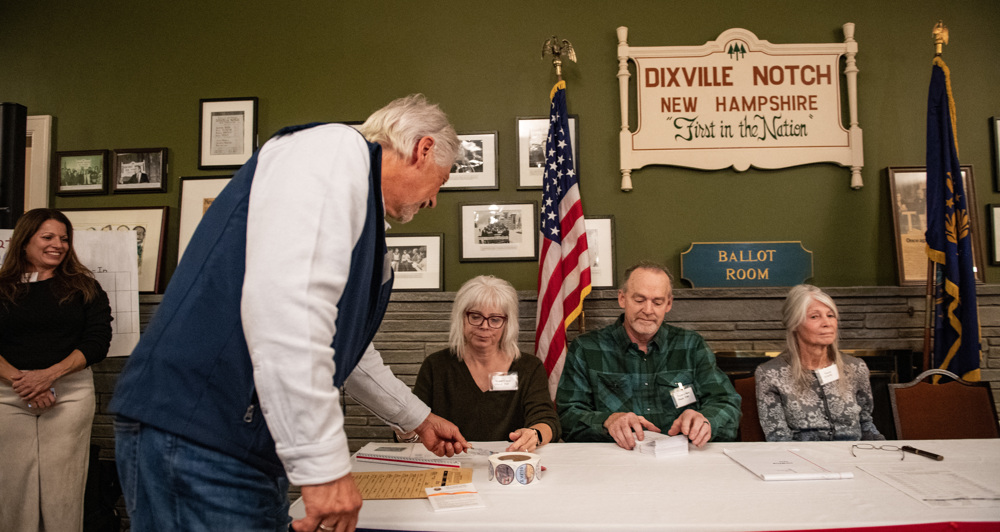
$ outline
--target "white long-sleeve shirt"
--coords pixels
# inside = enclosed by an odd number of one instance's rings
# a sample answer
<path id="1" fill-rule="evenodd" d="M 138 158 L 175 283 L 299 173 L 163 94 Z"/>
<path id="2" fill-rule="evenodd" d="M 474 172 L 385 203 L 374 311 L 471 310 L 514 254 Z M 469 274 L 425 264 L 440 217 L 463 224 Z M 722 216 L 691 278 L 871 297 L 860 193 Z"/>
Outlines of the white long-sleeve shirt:
<path id="1" fill-rule="evenodd" d="M 349 473 L 351 467 L 338 390 L 332 383 L 336 369 L 332 341 L 336 332 L 337 306 L 348 278 L 352 252 L 362 233 L 369 189 L 370 152 L 363 137 L 347 125 L 326 124 L 270 140 L 261 148 L 250 196 L 247 229 L 246 269 L 241 304 L 242 322 L 253 365 L 255 384 L 263 413 L 291 484 L 312 485 L 332 481 Z M 371 344 L 345 384 L 345 390 L 383 419 L 409 432 L 427 417 L 431 410 L 412 394 L 406 385 L 393 376 Z"/>

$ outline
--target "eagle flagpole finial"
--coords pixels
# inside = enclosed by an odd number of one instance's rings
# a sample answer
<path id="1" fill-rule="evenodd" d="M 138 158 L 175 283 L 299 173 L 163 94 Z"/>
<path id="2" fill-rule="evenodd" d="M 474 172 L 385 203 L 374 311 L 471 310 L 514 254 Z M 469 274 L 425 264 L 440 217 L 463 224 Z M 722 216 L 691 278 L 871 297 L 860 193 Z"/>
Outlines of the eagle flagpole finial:
<path id="1" fill-rule="evenodd" d="M 947 45 L 949 40 L 949 32 L 946 26 L 944 26 L 943 21 L 939 21 L 934 27 L 932 31 L 932 37 L 934 38 L 935 46 L 935 56 L 941 56 L 943 49 L 943 45 Z"/>
<path id="2" fill-rule="evenodd" d="M 543 44 L 541 58 L 545 59 L 546 54 L 553 55 L 553 65 L 555 66 L 557 79 L 561 81 L 562 77 L 561 73 L 562 57 L 564 54 L 569 61 L 577 62 L 576 54 L 571 42 L 565 39 L 560 40 L 557 36 L 553 36 Z"/>

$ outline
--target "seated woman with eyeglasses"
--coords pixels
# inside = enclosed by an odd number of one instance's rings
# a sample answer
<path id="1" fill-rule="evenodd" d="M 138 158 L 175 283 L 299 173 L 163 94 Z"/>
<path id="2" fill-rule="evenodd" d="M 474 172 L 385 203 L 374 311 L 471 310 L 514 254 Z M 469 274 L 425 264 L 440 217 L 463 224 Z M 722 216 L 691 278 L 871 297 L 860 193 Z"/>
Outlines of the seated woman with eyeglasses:
<path id="1" fill-rule="evenodd" d="M 838 330 L 839 312 L 831 297 L 812 285 L 798 285 L 790 290 L 783 307 L 783 323 L 786 329 L 787 350 L 777 357 L 757 367 L 755 374 L 759 417 L 767 441 L 866 440 L 884 440 L 872 421 L 873 398 L 867 365 L 860 359 L 840 353 L 838 347 Z"/>
<path id="2" fill-rule="evenodd" d="M 531 451 L 560 435 L 559 419 L 549 395 L 546 371 L 541 361 L 534 356 L 521 354 L 517 346 L 518 332 L 518 299 L 515 289 L 506 281 L 490 276 L 478 276 L 466 282 L 457 293 L 451 315 L 449 348 L 429 355 L 421 366 L 413 392 L 437 414 L 455 423 L 469 441 L 512 441 L 507 451 Z M 412 434 L 400 434 L 400 441 L 416 441 Z"/>

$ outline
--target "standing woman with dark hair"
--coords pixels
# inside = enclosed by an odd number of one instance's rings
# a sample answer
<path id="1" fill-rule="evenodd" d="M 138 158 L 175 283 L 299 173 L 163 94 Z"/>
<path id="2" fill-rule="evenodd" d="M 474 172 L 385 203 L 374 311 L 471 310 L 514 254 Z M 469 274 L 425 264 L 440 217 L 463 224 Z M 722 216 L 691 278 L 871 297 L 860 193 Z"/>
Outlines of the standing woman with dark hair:
<path id="1" fill-rule="evenodd" d="M 21 531 L 43 530 L 78 531 L 83 529 L 83 503 L 91 428 L 95 411 L 95 391 L 90 366 L 106 357 L 112 336 L 110 300 L 88 269 L 80 263 L 73 249 L 72 225 L 62 212 L 51 209 L 35 209 L 23 214 L 15 227 L 6 259 L 0 270 L 0 480 L 0 528 Z"/>

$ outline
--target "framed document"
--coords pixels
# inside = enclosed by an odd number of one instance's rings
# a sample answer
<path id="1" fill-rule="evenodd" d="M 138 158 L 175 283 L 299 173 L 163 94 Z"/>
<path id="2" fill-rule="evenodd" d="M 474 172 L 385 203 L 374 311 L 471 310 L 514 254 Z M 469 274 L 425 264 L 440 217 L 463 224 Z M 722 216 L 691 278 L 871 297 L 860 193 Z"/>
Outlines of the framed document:
<path id="1" fill-rule="evenodd" d="M 257 146 L 257 117 L 258 99 L 254 97 L 241 98 L 200 99 L 199 169 L 239 168 L 248 160 Z"/>

